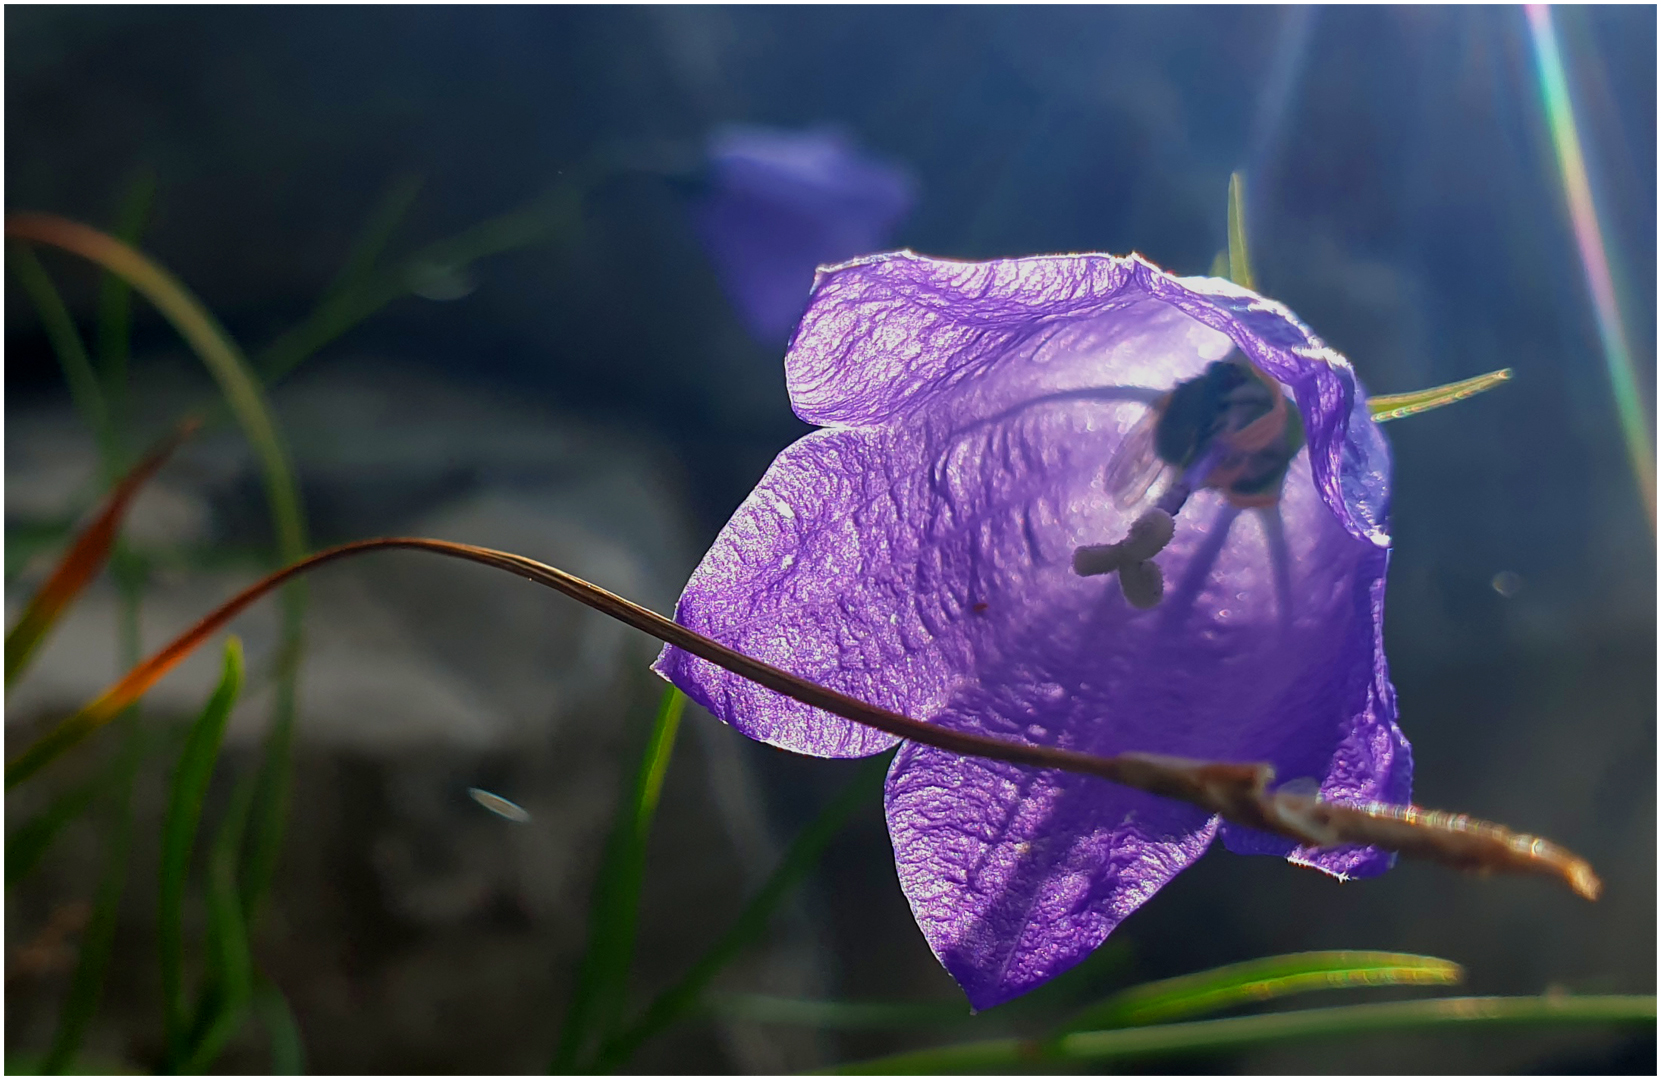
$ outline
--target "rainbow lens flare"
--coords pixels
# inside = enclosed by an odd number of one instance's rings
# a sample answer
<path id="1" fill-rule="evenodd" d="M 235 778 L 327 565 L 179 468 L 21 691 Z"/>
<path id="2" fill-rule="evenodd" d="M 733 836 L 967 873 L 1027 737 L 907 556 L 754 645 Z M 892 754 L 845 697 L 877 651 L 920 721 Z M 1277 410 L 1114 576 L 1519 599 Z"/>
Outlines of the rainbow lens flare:
<path id="1" fill-rule="evenodd" d="M 1571 219 L 1594 308 L 1620 425 L 1653 533 L 1656 527 L 1656 471 L 1653 445 L 1640 396 L 1634 366 L 1618 304 L 1610 262 L 1591 189 L 1550 7 L 1535 3 L 1526 7 L 1545 109 L 1563 179 Z"/>

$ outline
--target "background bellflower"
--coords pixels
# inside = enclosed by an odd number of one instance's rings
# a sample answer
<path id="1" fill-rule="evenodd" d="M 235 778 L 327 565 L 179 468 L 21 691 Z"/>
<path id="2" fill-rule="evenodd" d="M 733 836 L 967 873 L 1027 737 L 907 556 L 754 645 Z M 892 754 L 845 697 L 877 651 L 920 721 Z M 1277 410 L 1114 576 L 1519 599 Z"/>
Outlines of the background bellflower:
<path id="1" fill-rule="evenodd" d="M 723 288 L 754 338 L 777 345 L 786 338 L 805 308 L 816 268 L 882 249 L 915 200 L 915 183 L 904 169 L 861 152 L 847 137 L 832 129 L 793 131 L 747 126 L 731 126 L 716 131 L 709 140 L 709 187 L 693 209 L 694 224 Z"/>
<path id="2" fill-rule="evenodd" d="M 822 428 L 783 450 L 693 574 L 676 611 L 681 624 L 810 680 L 943 727 L 1104 755 L 1135 750 L 1222 761 L 1270 761 L 1282 779 L 1318 787 L 1326 799 L 1407 801 L 1412 773 L 1380 637 L 1388 547 L 1389 453 L 1350 367 L 1282 306 L 1221 279 L 1172 277 L 1136 256 L 1070 255 L 962 264 L 895 252 L 822 270 L 785 364 L 794 411 Z M 901 885 L 932 948 L 978 1009 L 1000 1004 L 1072 966 L 1220 834 L 1231 851 L 1282 855 L 1342 877 L 1381 873 L 1390 856 L 1369 847 L 1314 851 L 1210 817 L 1204 810 L 1079 775 L 1045 771 L 904 744 L 887 775 L 886 809 Z M 1237 350 L 1293 395 L 1308 442 L 1291 464 L 1277 505 L 1243 510 L 1210 488 L 1196 492 L 1176 516 L 1175 536 L 1157 557 L 1166 585 L 1163 599 L 1147 610 L 1129 604 L 1115 576 L 1080 577 L 1072 565 L 1077 548 L 1120 541 L 1139 512 L 1105 491 L 1104 478 L 1159 396 Z M 852 758 L 888 749 L 896 738 L 796 703 L 670 647 L 656 669 L 714 714 L 755 739 L 809 755 Z"/>

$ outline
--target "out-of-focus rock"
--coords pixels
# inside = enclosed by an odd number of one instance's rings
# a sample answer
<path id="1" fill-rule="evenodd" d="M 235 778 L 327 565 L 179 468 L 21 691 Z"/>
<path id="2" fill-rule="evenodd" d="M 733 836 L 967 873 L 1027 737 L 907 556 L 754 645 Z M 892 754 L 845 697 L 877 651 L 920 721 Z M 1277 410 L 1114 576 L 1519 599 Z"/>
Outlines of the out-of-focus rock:
<path id="1" fill-rule="evenodd" d="M 622 436 L 384 365 L 302 383 L 277 395 L 277 410 L 302 480 L 315 537 L 328 541 L 391 533 L 432 536 L 499 548 L 542 559 L 659 609 L 671 605 L 690 554 L 684 520 L 662 459 Z M 307 740 L 368 750 L 431 744 L 504 749 L 544 737 L 619 677 L 627 629 L 524 580 L 422 554 L 386 553 L 325 569 L 309 580 L 306 676 L 301 704 Z M 199 557 L 205 541 L 247 550 L 268 536 L 253 458 L 234 431 L 218 431 L 188 445 L 135 506 L 130 542 L 163 562 L 144 603 L 145 645 L 157 647 L 266 569 L 256 557 L 228 568 Z M 66 408 L 14 419 L 8 434 L 7 519 L 17 522 L 68 520 L 92 493 L 97 462 Z M 7 705 L 10 718 L 70 708 L 94 695 L 116 675 L 117 594 L 113 585 L 101 581 L 71 610 Z M 152 706 L 180 713 L 199 707 L 217 675 L 217 658 L 206 648 L 153 691 Z M 269 660 L 277 631 L 274 606 L 266 603 L 237 620 L 255 672 Z M 8 597 L 14 611 L 52 562 L 41 557 Z M 257 737 L 256 708 L 240 709 L 232 742 Z"/>
<path id="2" fill-rule="evenodd" d="M 315 1061 L 341 1071 L 523 1071 L 544 1068 L 585 937 L 588 897 L 606 833 L 660 685 L 647 670 L 654 643 L 547 589 L 497 571 L 421 553 L 390 551 L 327 567 L 308 579 L 295 794 L 284 862 L 259 946 L 262 965 L 291 998 Z M 315 546 L 368 535 L 424 535 L 495 547 L 547 561 L 660 610 L 669 610 L 693 557 L 674 465 L 661 450 L 624 432 L 389 364 L 356 364 L 302 377 L 273 396 L 301 480 Z M 664 987 L 711 943 L 778 856 L 749 749 L 735 733 L 695 712 L 672 769 L 661 820 L 676 840 L 653 847 L 652 888 L 675 899 L 651 906 L 636 969 L 639 986 Z M 268 529 L 254 460 L 234 428 L 219 428 L 188 443 L 137 504 L 127 540 L 156 567 L 143 599 L 143 646 L 152 651 L 261 573 Z M 13 527 L 69 522 L 95 501 L 97 464 L 90 440 L 65 402 L 14 411 L 7 422 L 7 523 Z M 120 598 L 106 575 L 78 601 L 6 703 L 12 739 L 92 698 L 117 675 Z M 638 1060 L 770 1073 L 817 1063 L 814 1038 L 728 1022 L 659 1041 Z M 249 656 L 249 693 L 235 712 L 209 813 L 218 814 L 226 778 L 252 767 L 270 716 L 278 615 L 269 599 L 235 621 Z M 89 894 L 100 860 L 92 834 L 54 850 L 39 876 L 17 893 L 9 929 L 26 936 L 63 897 Z M 822 993 L 819 947 L 798 909 L 775 947 L 759 950 L 742 968 L 744 986 L 798 995 Z M 117 977 L 92 1042 L 132 1061 L 153 1052 L 153 990 Z M 209 645 L 155 689 L 144 704 L 152 724 L 195 714 L 217 678 L 217 646 Z M 136 407 L 141 428 L 160 430 L 206 388 L 158 375 Z M 117 964 L 151 971 L 151 889 L 135 888 L 125 917 L 135 930 L 119 939 Z M 45 1042 L 59 991 L 36 994 L 14 993 L 8 1018 Z M 10 618 L 50 568 L 61 544 L 34 556 L 6 594 Z M 168 763 L 157 761 L 139 792 L 140 833 L 155 831 Z M 525 824 L 491 816 L 465 795 L 472 785 L 503 794 L 529 811 Z M 52 793 L 51 773 L 10 807 L 25 816 Z M 259 1069 L 263 1051 L 252 1041 L 224 1061 Z"/>

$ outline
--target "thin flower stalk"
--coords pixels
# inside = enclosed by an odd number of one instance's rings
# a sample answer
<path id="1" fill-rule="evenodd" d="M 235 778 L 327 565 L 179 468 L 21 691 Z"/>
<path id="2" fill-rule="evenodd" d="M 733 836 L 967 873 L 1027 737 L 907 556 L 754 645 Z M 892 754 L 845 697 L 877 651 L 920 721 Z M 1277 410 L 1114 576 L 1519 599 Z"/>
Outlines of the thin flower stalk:
<path id="1" fill-rule="evenodd" d="M 1469 871 L 1536 874 L 1559 879 L 1587 900 L 1597 898 L 1602 884 L 1587 862 L 1557 844 L 1467 816 L 1387 804 L 1347 805 L 1273 787 L 1274 768 L 1266 763 L 1211 762 L 1135 752 L 1104 756 L 950 730 L 863 702 L 738 652 L 572 574 L 519 555 L 461 543 L 418 537 L 364 539 L 327 549 L 276 572 L 245 589 L 139 665 L 86 706 L 40 738 L 7 766 L 7 787 L 13 786 L 113 719 L 240 612 L 284 583 L 331 562 L 374 551 L 419 550 L 494 567 L 560 592 L 631 627 L 801 703 L 892 735 L 960 755 L 988 758 L 1041 769 L 1088 775 L 1144 792 L 1188 803 L 1230 821 L 1317 847 L 1351 844 L 1370 845 Z"/>

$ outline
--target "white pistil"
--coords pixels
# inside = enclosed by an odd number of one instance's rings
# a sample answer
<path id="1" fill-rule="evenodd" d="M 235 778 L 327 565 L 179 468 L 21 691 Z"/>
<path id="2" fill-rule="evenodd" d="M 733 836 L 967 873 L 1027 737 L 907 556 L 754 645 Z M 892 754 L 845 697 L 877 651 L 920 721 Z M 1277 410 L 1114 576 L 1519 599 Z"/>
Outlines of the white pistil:
<path id="1" fill-rule="evenodd" d="M 1074 572 L 1082 577 L 1118 572 L 1125 598 L 1136 608 L 1145 610 L 1156 606 L 1163 596 L 1164 584 L 1161 570 L 1150 560 L 1168 545 L 1174 535 L 1174 517 L 1164 509 L 1154 508 L 1143 513 L 1132 525 L 1125 539 L 1115 544 L 1082 546 L 1075 550 L 1073 564 Z"/>

